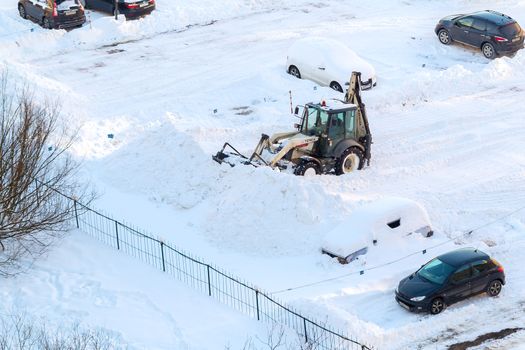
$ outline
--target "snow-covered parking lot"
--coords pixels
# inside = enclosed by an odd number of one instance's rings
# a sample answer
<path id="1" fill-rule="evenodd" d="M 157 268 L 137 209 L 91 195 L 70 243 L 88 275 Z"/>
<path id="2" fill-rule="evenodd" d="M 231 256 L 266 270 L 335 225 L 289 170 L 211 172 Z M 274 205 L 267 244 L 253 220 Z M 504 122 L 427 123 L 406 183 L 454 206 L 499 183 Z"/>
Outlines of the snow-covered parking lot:
<path id="1" fill-rule="evenodd" d="M 441 46 L 433 32 L 436 22 L 446 15 L 490 8 L 506 13 L 525 26 L 525 2 L 520 0 L 421 0 L 315 1 L 297 0 L 157 1 L 157 11 L 144 19 L 125 23 L 91 12 L 91 23 L 75 31 L 47 31 L 18 17 L 15 0 L 1 0 L 0 5 L 0 63 L 14 77 L 29 80 L 37 95 L 59 99 L 72 127 L 79 127 L 79 136 L 71 151 L 82 162 L 81 175 L 100 194 L 95 206 L 159 236 L 271 292 L 293 306 L 380 349 L 444 349 L 451 344 L 471 340 L 484 333 L 525 326 L 525 209 L 525 173 L 525 128 L 523 105 L 525 94 L 525 51 L 489 62 L 477 51 L 460 46 Z M 143 349 L 207 349 L 240 348 L 248 336 L 264 337 L 265 326 L 201 297 L 168 278 L 141 268 L 125 268 L 127 279 L 114 283 L 118 270 L 92 260 L 98 254 L 110 265 L 124 258 L 75 231 L 24 275 L 0 283 L 1 312 L 17 308 L 60 324 L 65 319 L 100 326 L 119 334 L 125 342 Z M 295 105 L 343 95 L 285 73 L 286 51 L 296 39 L 311 35 L 338 39 L 375 66 L 378 87 L 363 93 L 374 140 L 371 166 L 362 171 L 342 176 L 297 177 L 264 168 L 220 166 L 210 158 L 227 140 L 243 151 L 251 151 L 261 135 L 292 129 L 296 120 L 290 113 L 290 90 Z M 475 246 L 497 258 L 505 268 L 507 282 L 499 298 L 478 296 L 454 305 L 438 316 L 408 313 L 395 302 L 393 292 L 399 281 L 435 255 L 463 246 Z M 390 247 L 363 260 L 344 265 L 319 253 L 324 237 L 357 208 L 383 197 L 402 197 L 417 201 L 427 209 L 435 234 L 426 241 Z M 523 331 L 480 348 L 517 349 L 525 340 Z M 360 271 L 442 243 L 437 248 L 359 275 Z M 205 342 L 198 335 L 213 333 Z M 38 298 L 30 288 L 38 286 Z"/>

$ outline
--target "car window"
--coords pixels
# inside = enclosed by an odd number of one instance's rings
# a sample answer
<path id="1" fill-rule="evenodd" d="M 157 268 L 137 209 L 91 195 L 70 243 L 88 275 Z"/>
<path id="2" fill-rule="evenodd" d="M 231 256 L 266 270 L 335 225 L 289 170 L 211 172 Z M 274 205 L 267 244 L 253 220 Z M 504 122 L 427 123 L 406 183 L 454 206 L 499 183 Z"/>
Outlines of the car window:
<path id="1" fill-rule="evenodd" d="M 475 19 L 473 23 L 472 28 L 481 31 L 485 31 L 486 29 L 486 22 L 484 21 L 479 19 Z"/>
<path id="2" fill-rule="evenodd" d="M 470 28 L 472 26 L 473 22 L 473 18 L 469 17 L 465 17 L 460 19 L 456 22 L 461 26 L 464 27 L 466 27 Z"/>
<path id="3" fill-rule="evenodd" d="M 466 265 L 456 270 L 456 271 L 451 277 L 451 281 L 455 283 L 459 283 L 471 277 L 471 270 L 470 265 Z"/>
<path id="4" fill-rule="evenodd" d="M 431 282 L 442 285 L 454 270 L 452 266 L 443 262 L 439 259 L 435 258 L 421 268 L 417 273 L 418 275 Z"/>
<path id="5" fill-rule="evenodd" d="M 499 28 L 500 33 L 507 38 L 512 38 L 516 36 L 521 32 L 521 28 L 518 23 L 514 22 L 506 25 Z"/>
<path id="6" fill-rule="evenodd" d="M 488 260 L 481 260 L 472 264 L 472 269 L 473 275 L 478 275 L 489 270 L 491 267 L 491 265 Z"/>

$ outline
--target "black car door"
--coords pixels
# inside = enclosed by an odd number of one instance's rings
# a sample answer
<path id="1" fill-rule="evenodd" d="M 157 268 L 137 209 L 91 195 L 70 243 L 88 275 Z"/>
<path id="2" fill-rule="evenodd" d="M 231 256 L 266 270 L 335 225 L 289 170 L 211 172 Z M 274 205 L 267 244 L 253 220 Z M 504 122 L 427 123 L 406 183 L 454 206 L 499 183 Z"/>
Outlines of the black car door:
<path id="1" fill-rule="evenodd" d="M 490 280 L 489 270 L 491 269 L 492 265 L 489 260 L 480 260 L 473 263 L 472 267 L 471 290 L 472 294 L 476 294 L 485 290 Z"/>
<path id="2" fill-rule="evenodd" d="M 457 19 L 451 29 L 451 33 L 453 40 L 461 42 L 469 45 L 469 36 L 474 20 L 472 17 L 464 17 Z"/>
<path id="3" fill-rule="evenodd" d="M 487 29 L 487 26 L 485 21 L 481 19 L 476 18 L 473 23 L 468 36 L 468 43 L 476 47 L 481 47 L 481 44 L 485 41 Z"/>
<path id="4" fill-rule="evenodd" d="M 472 275 L 471 268 L 471 264 L 467 264 L 457 269 L 450 277 L 448 281 L 447 292 L 448 301 L 453 302 L 458 301 L 463 299 L 471 294 L 470 280 Z"/>

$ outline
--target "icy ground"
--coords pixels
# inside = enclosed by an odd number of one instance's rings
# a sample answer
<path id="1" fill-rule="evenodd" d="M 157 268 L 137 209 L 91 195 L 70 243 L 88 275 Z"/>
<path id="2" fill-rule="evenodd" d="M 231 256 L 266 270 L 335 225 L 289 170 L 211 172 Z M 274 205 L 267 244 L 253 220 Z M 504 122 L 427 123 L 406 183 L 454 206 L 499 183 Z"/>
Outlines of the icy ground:
<path id="1" fill-rule="evenodd" d="M 17 17 L 15 1 L 0 0 L 0 57 L 12 76 L 29 79 L 40 94 L 60 98 L 71 125 L 81 128 L 73 152 L 83 163 L 83 176 L 102 194 L 96 206 L 160 236 L 272 292 L 340 276 L 384 263 L 514 213 L 470 235 L 427 252 L 377 270 L 278 294 L 279 298 L 382 349 L 441 349 L 450 344 L 475 338 L 480 334 L 525 324 L 525 274 L 522 269 L 525 244 L 525 211 L 512 212 L 525 205 L 525 127 L 522 103 L 525 96 L 525 52 L 488 62 L 479 53 L 460 46 L 440 46 L 433 32 L 437 20 L 445 15 L 489 8 L 507 13 L 525 25 L 525 1 L 452 0 L 286 1 L 157 1 L 159 10 L 141 21 L 117 22 L 92 12 L 92 23 L 72 32 L 46 31 Z M 247 334 L 264 333 L 261 325 L 245 325 L 245 319 L 204 298 L 193 311 L 186 307 L 192 292 L 126 258 L 126 274 L 102 295 L 114 301 L 95 308 L 98 289 L 88 287 L 119 276 L 121 269 L 89 264 L 98 253 L 116 266 L 122 258 L 75 232 L 29 274 L 0 285 L 3 300 L 56 320 L 75 318 L 113 330 L 134 345 L 150 349 L 169 349 L 185 343 L 190 349 L 220 349 L 233 338 L 240 345 Z M 340 39 L 377 68 L 378 88 L 363 94 L 374 138 L 372 166 L 353 175 L 299 178 L 265 169 L 221 167 L 210 159 L 226 140 L 249 152 L 262 134 L 290 129 L 295 121 L 289 112 L 289 90 L 295 104 L 342 96 L 285 74 L 286 51 L 293 41 L 309 34 Z M 488 252 L 505 265 L 508 282 L 497 299 L 480 296 L 452 306 L 439 316 L 409 314 L 394 302 L 393 291 L 399 280 L 435 255 L 460 246 L 476 246 Z M 364 204 L 385 196 L 407 197 L 425 205 L 437 234 L 427 242 L 388 248 L 360 263 L 343 266 L 318 253 L 324 235 Z M 218 312 L 233 325 L 211 344 L 177 334 L 208 332 Z M 525 340 L 523 332 L 495 343 L 494 348 L 513 349 Z M 142 312 L 154 324 L 155 336 L 139 335 Z M 38 299 L 33 292 L 14 294 L 18 285 L 31 286 L 34 280 L 42 286 Z M 48 277 L 66 274 L 64 262 L 80 258 L 66 269 L 77 276 L 72 280 Z M 147 306 L 155 300 L 169 300 L 174 309 Z M 185 313 L 210 322 L 186 322 Z M 109 315 L 128 320 L 124 323 L 105 321 Z M 69 288 L 68 298 L 56 293 L 56 288 Z M 34 32 L 10 33 L 33 28 Z M 67 249 L 79 251 L 70 256 Z"/>

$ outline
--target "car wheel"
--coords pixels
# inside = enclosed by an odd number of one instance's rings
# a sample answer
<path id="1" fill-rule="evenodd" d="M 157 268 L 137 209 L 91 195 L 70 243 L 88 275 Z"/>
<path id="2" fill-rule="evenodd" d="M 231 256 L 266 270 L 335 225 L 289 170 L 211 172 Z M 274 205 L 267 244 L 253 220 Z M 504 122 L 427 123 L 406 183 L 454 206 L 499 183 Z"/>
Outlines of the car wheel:
<path id="1" fill-rule="evenodd" d="M 350 173 L 356 170 L 362 169 L 363 165 L 363 152 L 359 148 L 355 147 L 350 147 L 346 149 L 336 162 L 335 169 L 336 174 L 339 175 Z"/>
<path id="2" fill-rule="evenodd" d="M 300 79 L 301 77 L 301 75 L 299 70 L 295 65 L 294 67 L 293 65 L 289 67 L 288 73 Z"/>
<path id="3" fill-rule="evenodd" d="M 430 310 L 429 310 L 431 314 L 435 315 L 440 313 L 444 310 L 445 306 L 443 299 L 439 298 L 435 298 L 430 305 Z"/>
<path id="4" fill-rule="evenodd" d="M 496 57 L 496 52 L 494 46 L 490 43 L 484 43 L 481 48 L 481 50 L 484 56 L 488 59 L 492 59 Z"/>
<path id="5" fill-rule="evenodd" d="M 42 21 L 42 26 L 47 29 L 52 29 L 51 21 L 48 19 L 50 18 L 44 17 Z"/>
<path id="6" fill-rule="evenodd" d="M 502 288 L 502 284 L 501 281 L 497 280 L 493 280 L 495 281 L 490 282 L 487 288 L 487 294 L 492 297 L 498 296 L 500 293 Z"/>
<path id="7" fill-rule="evenodd" d="M 320 172 L 319 165 L 314 162 L 302 162 L 294 169 L 294 174 L 300 176 L 314 176 L 319 174 Z"/>
<path id="8" fill-rule="evenodd" d="M 438 31 L 438 38 L 439 40 L 442 44 L 447 45 L 451 44 L 452 40 L 449 33 L 446 29 L 442 29 Z"/>
<path id="9" fill-rule="evenodd" d="M 21 3 L 18 7 L 20 17 L 23 17 L 21 18 L 25 19 L 27 18 L 27 14 L 25 8 Z"/>
<path id="10" fill-rule="evenodd" d="M 340 84 L 334 81 L 330 83 L 330 88 L 332 88 L 334 90 L 341 92 L 343 92 L 343 90 Z"/>

